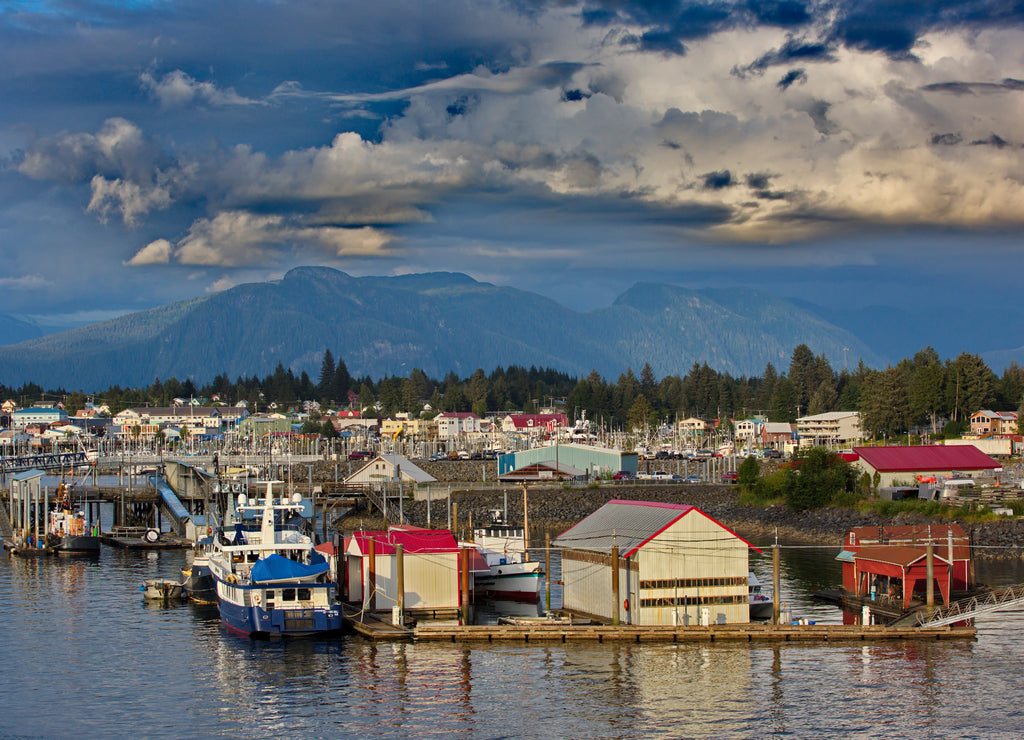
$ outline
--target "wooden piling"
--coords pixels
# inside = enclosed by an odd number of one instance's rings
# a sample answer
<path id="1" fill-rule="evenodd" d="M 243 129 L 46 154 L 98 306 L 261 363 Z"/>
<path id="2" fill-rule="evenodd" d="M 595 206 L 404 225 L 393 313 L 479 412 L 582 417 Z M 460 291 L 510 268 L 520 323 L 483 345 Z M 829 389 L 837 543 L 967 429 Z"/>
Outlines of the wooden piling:
<path id="1" fill-rule="evenodd" d="M 376 610 L 376 552 L 375 540 L 371 537 L 368 543 L 368 564 L 367 585 L 369 592 L 369 598 L 366 602 L 368 611 L 372 612 Z"/>
<path id="2" fill-rule="evenodd" d="M 619 626 L 619 598 L 620 592 L 619 575 L 619 550 L 617 545 L 613 545 L 611 549 L 611 555 L 612 597 L 613 602 L 612 615 L 612 622 L 613 626 Z"/>
<path id="3" fill-rule="evenodd" d="M 404 545 L 399 543 L 395 545 L 396 555 L 396 567 L 397 571 L 396 578 L 396 597 L 398 609 L 398 625 L 404 624 L 404 610 L 405 606 L 404 602 L 405 588 L 404 557 Z"/>

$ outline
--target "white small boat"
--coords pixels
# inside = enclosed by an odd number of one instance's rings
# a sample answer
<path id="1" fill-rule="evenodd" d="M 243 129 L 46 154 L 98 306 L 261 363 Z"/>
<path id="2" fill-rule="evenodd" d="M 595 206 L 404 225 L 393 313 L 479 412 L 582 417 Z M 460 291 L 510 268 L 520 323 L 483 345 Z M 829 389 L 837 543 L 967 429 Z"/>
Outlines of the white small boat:
<path id="1" fill-rule="evenodd" d="M 762 585 L 756 575 L 751 571 L 748 576 L 749 600 L 749 615 L 750 619 L 762 620 L 772 618 L 773 614 L 774 603 L 770 592 L 765 592 Z"/>
<path id="2" fill-rule="evenodd" d="M 161 579 L 147 579 L 140 588 L 146 601 L 160 601 L 166 604 L 175 601 L 181 601 L 183 593 L 182 584 L 174 581 Z"/>
<path id="3" fill-rule="evenodd" d="M 473 529 L 473 544 L 484 558 L 490 570 L 487 574 L 474 575 L 475 588 L 493 600 L 537 603 L 543 574 L 540 562 L 529 562 L 524 527 L 516 527 L 506 523 L 500 511 L 492 511 L 492 523 L 483 527 Z"/>

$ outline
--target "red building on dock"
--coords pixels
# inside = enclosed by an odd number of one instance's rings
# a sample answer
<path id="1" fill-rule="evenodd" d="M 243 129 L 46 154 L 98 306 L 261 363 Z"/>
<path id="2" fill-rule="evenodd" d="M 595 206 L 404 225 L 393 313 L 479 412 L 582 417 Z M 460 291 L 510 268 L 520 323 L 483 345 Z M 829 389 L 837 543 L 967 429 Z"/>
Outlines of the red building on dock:
<path id="1" fill-rule="evenodd" d="M 958 524 L 932 524 L 883 527 L 855 527 L 845 536 L 843 549 L 837 557 L 843 564 L 843 588 L 856 596 L 878 596 L 901 597 L 902 609 L 909 609 L 915 590 L 927 588 L 927 546 L 932 544 L 933 558 L 933 578 L 944 600 L 948 604 L 954 591 L 966 591 L 970 589 L 971 553 L 969 538 Z"/>

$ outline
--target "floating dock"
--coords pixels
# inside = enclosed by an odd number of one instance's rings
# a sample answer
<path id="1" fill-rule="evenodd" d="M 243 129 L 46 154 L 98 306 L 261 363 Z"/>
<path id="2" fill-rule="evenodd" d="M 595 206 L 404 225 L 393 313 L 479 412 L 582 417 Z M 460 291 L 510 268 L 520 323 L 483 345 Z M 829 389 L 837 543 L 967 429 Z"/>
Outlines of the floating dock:
<path id="1" fill-rule="evenodd" d="M 976 638 L 976 629 L 972 626 L 945 627 L 932 629 L 911 627 L 893 628 L 880 625 L 770 625 L 757 623 L 703 626 L 607 625 L 594 624 L 584 625 L 563 623 L 514 625 L 510 624 L 488 625 L 422 624 L 410 629 L 396 627 L 380 616 L 366 614 L 359 620 L 350 618 L 346 621 L 360 635 L 375 641 L 406 640 L 448 642 L 550 642 L 681 643 L 792 642 L 874 642 L 900 640 L 930 641 L 959 640 L 972 640 Z"/>

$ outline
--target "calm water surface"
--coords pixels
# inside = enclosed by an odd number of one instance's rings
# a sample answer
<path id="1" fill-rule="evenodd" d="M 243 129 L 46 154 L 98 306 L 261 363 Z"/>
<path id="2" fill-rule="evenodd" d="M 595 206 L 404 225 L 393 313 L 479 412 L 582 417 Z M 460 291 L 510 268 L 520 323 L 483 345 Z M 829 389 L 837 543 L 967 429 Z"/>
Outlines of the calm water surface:
<path id="1" fill-rule="evenodd" d="M 372 644 L 356 637 L 300 642 L 253 643 L 222 631 L 214 610 L 183 605 L 166 608 L 144 604 L 138 587 L 146 577 L 176 577 L 187 556 L 182 552 L 128 553 L 105 547 L 98 562 L 0 557 L 0 673 L 3 683 L 0 736 L 24 738 L 219 737 L 243 738 L 460 736 L 478 738 L 559 737 L 584 738 L 757 738 L 761 737 L 1018 738 L 1024 734 L 1023 612 L 1007 612 L 980 619 L 977 642 L 852 645 L 496 645 Z M 810 601 L 809 592 L 840 582 L 834 548 L 785 550 L 783 561 L 785 599 L 794 613 L 824 622 L 841 622 L 839 611 Z M 1016 562 L 979 568 L 979 578 L 993 585 L 1024 581 L 1024 568 Z M 770 560 L 751 561 L 762 580 L 770 583 Z"/>

